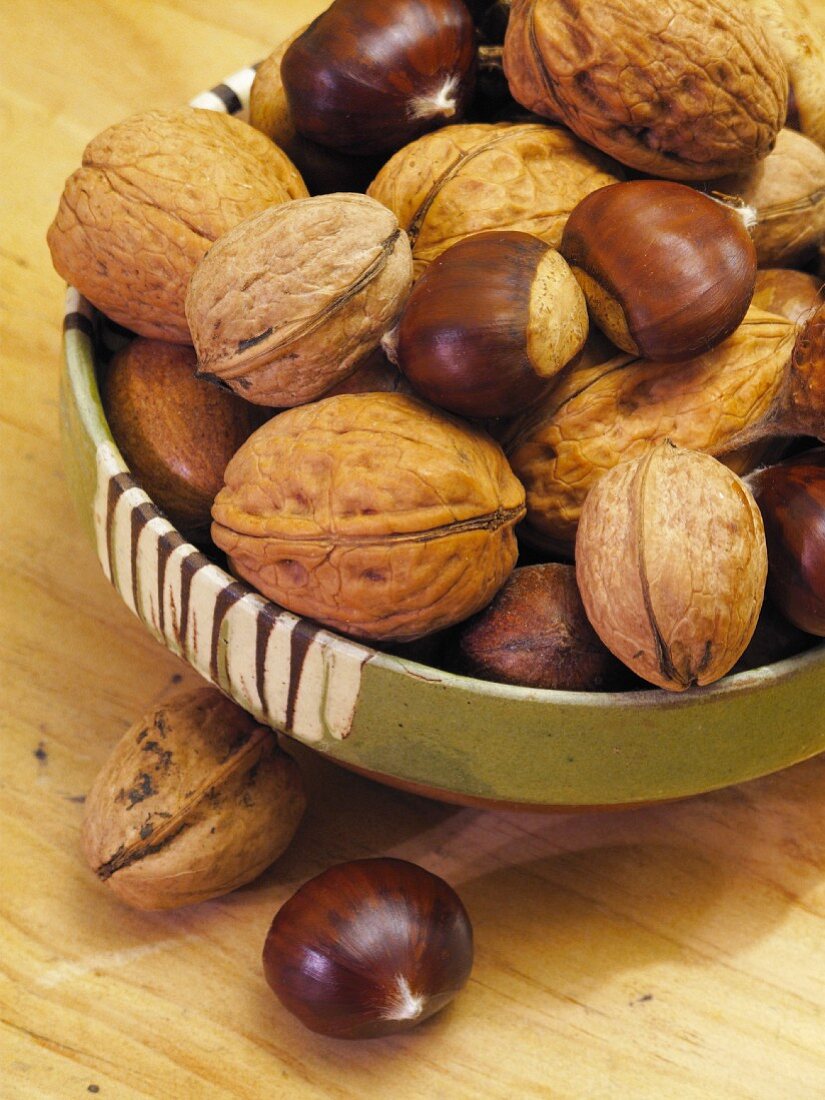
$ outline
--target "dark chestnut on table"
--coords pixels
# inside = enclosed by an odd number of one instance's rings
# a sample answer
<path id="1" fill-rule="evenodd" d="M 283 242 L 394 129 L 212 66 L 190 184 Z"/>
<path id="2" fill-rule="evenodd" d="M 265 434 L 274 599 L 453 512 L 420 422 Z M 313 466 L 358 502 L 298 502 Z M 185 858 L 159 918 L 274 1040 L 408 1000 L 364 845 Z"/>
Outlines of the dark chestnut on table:
<path id="1" fill-rule="evenodd" d="M 634 180 L 606 186 L 585 197 L 573 210 L 565 226 L 560 249 L 582 285 L 592 317 L 618 347 L 648 359 L 679 360 L 704 353 L 729 336 L 744 318 L 755 287 L 757 255 L 741 212 L 683 184 L 660 180 Z"/>
<path id="2" fill-rule="evenodd" d="M 767 542 L 769 567 L 767 590 L 775 604 L 791 623 L 811 634 L 825 637 L 825 447 L 818 447 L 749 475 L 746 480 L 753 493 L 762 514 Z"/>
<path id="3" fill-rule="evenodd" d="M 473 962 L 473 937 L 469 918 L 457 894 L 444 880 L 417 865 L 393 858 L 372 858 L 335 865 L 303 885 L 277 912 L 267 936 L 262 957 L 266 980 L 286 1008 L 312 1030 L 331 1037 L 349 1039 L 372 1038 L 410 1029 L 445 1006 L 467 982 Z"/>
<path id="4" fill-rule="evenodd" d="M 462 0 L 336 0 L 287 48 L 281 63 L 281 78 L 294 125 L 299 132 L 321 144 L 355 154 L 369 154 L 393 151 L 432 129 L 461 119 L 473 94 L 476 53 L 475 31 L 470 13 Z"/>

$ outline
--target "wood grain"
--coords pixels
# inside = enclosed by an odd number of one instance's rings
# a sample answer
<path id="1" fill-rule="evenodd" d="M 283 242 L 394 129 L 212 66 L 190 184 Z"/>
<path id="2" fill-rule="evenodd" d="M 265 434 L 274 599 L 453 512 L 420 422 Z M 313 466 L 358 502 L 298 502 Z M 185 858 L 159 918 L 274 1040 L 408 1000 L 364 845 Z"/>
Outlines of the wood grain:
<path id="1" fill-rule="evenodd" d="M 151 639 L 108 586 L 69 504 L 61 467 L 56 413 L 63 286 L 50 267 L 44 236 L 63 185 L 88 139 L 104 126 L 142 107 L 175 105 L 269 51 L 281 37 L 322 8 L 310 0 L 245 0 L 221 6 L 191 0 L 36 0 L 6 5 L 0 110 L 5 161 L 0 249 L 2 576 L 0 595 L 0 1092 L 3 1098 L 207 1098 L 441 1097 L 653 1098 L 757 1100 L 825 1095 L 825 756 L 757 782 L 685 802 L 615 814 L 520 815 L 451 808 L 381 787 L 295 749 L 309 785 L 311 808 L 290 851 L 257 882 L 228 897 L 171 914 L 141 915 L 121 907 L 85 868 L 77 843 L 83 796 L 110 748 L 130 723 L 160 698 L 197 682 L 197 676 Z M 280 903 L 304 880 L 338 860 L 374 854 L 406 857 L 447 878 L 459 891 L 474 922 L 478 956 L 468 988 L 447 1010 L 404 1037 L 354 1045 L 320 1039 L 284 1013 L 263 981 L 259 955 L 269 923 Z"/>

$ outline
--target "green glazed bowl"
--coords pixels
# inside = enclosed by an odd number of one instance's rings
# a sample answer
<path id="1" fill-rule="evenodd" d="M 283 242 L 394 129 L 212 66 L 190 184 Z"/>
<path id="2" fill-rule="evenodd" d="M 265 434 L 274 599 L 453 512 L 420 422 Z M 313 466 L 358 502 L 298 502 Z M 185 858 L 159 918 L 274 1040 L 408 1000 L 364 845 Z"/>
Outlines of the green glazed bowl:
<path id="1" fill-rule="evenodd" d="M 61 434 L 67 475 L 76 506 L 93 540 L 104 572 L 127 605 L 159 640 L 259 719 L 345 766 L 396 786 L 451 802 L 536 809 L 609 808 L 684 797 L 764 775 L 825 750 L 825 644 L 779 663 L 726 677 L 715 685 L 676 696 L 657 689 L 619 693 L 566 692 L 505 686 L 451 674 L 357 644 L 287 612 L 226 573 L 180 535 L 131 476 L 109 430 L 98 391 L 97 372 L 107 331 L 88 302 L 69 288 L 64 321 L 64 367 L 61 382 Z M 241 113 L 245 108 L 254 71 L 248 68 L 192 101 L 195 106 Z"/>

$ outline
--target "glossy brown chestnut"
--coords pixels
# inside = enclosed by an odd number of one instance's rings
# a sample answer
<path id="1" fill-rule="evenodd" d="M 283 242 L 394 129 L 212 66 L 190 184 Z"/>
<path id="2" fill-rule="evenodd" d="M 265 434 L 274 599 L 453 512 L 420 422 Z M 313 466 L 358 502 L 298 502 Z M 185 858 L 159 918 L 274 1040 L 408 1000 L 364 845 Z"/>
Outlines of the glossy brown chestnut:
<path id="1" fill-rule="evenodd" d="M 278 911 L 268 932 L 262 957 L 266 980 L 286 1008 L 312 1030 L 331 1037 L 348 1039 L 373 1038 L 409 1029 L 447 1004 L 467 982 L 473 962 L 473 936 L 467 912 L 453 889 L 439 877 L 414 864 L 391 858 L 356 860 L 334 866 L 304 884 Z"/>
<path id="2" fill-rule="evenodd" d="M 356 154 L 391 152 L 428 131 L 460 120 L 473 93 L 476 52 L 475 33 L 470 13 L 460 0 L 336 0 L 287 49 L 281 63 L 281 77 L 293 122 L 300 133 L 323 145 Z"/>
<path id="3" fill-rule="evenodd" d="M 704 353 L 731 334 L 744 317 L 753 292 L 756 272 L 756 252 L 740 212 L 684 185 L 663 180 L 633 180 L 602 188 L 583 199 L 572 212 L 565 228 L 560 249 L 582 285 L 592 317 L 618 347 L 649 359 L 679 360 Z"/>
<path id="4" fill-rule="evenodd" d="M 819 447 L 800 454 L 779 464 L 756 471 L 746 479 L 762 513 L 767 543 L 769 568 L 767 590 L 776 606 L 794 625 L 811 634 L 825 637 L 825 447 Z"/>
<path id="5" fill-rule="evenodd" d="M 564 259 L 539 238 L 519 231 L 495 231 L 467 237 L 443 252 L 415 283 L 400 320 L 397 341 L 398 365 L 416 390 L 433 404 L 468 417 L 482 418 L 515 415 L 543 394 L 561 368 L 581 350 L 588 332 L 587 310 L 582 292 Z"/>

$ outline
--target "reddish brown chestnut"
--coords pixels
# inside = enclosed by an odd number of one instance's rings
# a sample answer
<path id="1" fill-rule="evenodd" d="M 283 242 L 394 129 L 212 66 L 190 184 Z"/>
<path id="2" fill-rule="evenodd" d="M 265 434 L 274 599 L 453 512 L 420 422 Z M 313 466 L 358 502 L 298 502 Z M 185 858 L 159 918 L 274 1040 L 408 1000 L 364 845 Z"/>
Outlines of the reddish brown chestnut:
<path id="1" fill-rule="evenodd" d="M 461 415 L 479 418 L 515 415 L 542 395 L 560 369 L 582 349 L 588 333 L 587 308 L 581 291 L 564 258 L 539 238 L 518 231 L 495 231 L 467 237 L 443 252 L 415 283 L 400 320 L 397 341 L 397 363 L 415 389 L 432 403 Z"/>
<path id="2" fill-rule="evenodd" d="M 794 625 L 811 634 L 825 637 L 825 448 L 819 447 L 795 456 L 779 464 L 757 471 L 746 479 L 762 513 L 767 544 L 769 567 L 767 589 L 775 605 Z"/>
<path id="3" fill-rule="evenodd" d="M 407 1030 L 445 1006 L 467 982 L 473 962 L 473 938 L 469 918 L 457 894 L 443 879 L 410 862 L 389 858 L 356 860 L 334 866 L 304 884 L 278 911 L 269 930 L 262 955 L 266 980 L 285 1007 L 312 1030 L 331 1037 L 348 1039 L 371 1038 Z"/>
<path id="4" fill-rule="evenodd" d="M 756 253 L 742 213 L 685 185 L 661 180 L 636 180 L 610 185 L 588 195 L 574 208 L 565 227 L 560 249 L 582 285 L 592 317 L 616 345 L 626 351 L 650 359 L 678 360 L 702 354 L 726 338 L 741 323 L 753 294 L 756 272 Z"/>
<path id="5" fill-rule="evenodd" d="M 294 124 L 299 132 L 321 144 L 357 155 L 393 151 L 428 131 L 460 119 L 473 93 L 476 52 L 475 33 L 470 13 L 461 0 L 336 0 L 288 48 L 281 63 L 281 77 Z"/>

